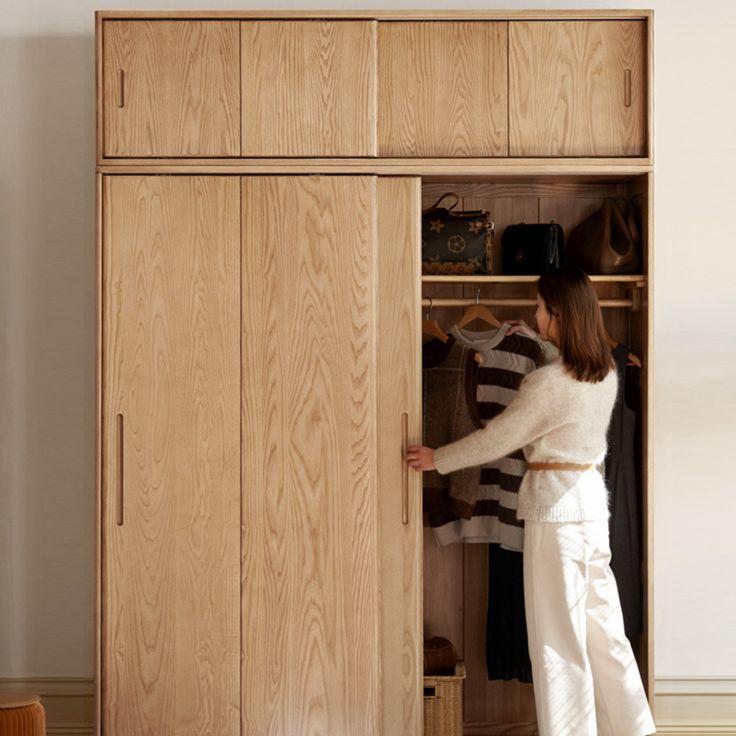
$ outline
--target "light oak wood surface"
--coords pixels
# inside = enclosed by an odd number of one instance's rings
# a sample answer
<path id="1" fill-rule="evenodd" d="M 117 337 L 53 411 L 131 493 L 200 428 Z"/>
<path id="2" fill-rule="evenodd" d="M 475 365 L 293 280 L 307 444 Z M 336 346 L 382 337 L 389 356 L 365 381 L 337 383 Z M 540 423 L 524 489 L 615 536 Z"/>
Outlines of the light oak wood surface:
<path id="1" fill-rule="evenodd" d="M 492 158 L 475 159 L 429 158 L 377 158 L 355 159 L 346 158 L 218 159 L 164 159 L 154 162 L 144 159 L 101 159 L 97 167 L 98 173 L 138 173 L 143 166 L 146 172 L 157 173 L 266 174 L 325 174 L 396 175 L 422 176 L 425 181 L 451 176 L 469 181 L 498 176 L 526 176 L 530 181 L 541 175 L 558 174 L 565 177 L 572 175 L 586 176 L 590 182 L 595 178 L 607 179 L 649 172 L 654 168 L 646 159 L 604 159 L 576 158 L 514 159 Z"/>
<path id="2" fill-rule="evenodd" d="M 653 197 L 651 52 L 651 11 L 320 11 L 101 11 L 97 11 L 99 364 L 99 717 L 105 733 L 421 735 L 421 636 L 446 635 L 466 660 L 465 735 L 535 734 L 532 688 L 515 682 L 488 682 L 484 671 L 488 563 L 486 545 L 437 549 L 419 517 L 420 480 L 399 461 L 403 442 L 420 440 L 420 351 L 416 338 L 422 297 L 473 298 L 479 285 L 468 280 L 436 281 L 418 276 L 419 210 L 447 191 L 460 190 L 463 209 L 488 208 L 498 225 L 494 263 L 499 270 L 504 225 L 555 219 L 568 230 L 608 196 L 633 196 L 643 216 L 645 261 L 639 275 L 595 281 L 599 298 L 631 306 L 604 310 L 607 329 L 642 357 L 646 632 L 636 654 L 653 700 L 652 460 L 648 451 L 651 421 Z M 534 299 L 535 286 L 528 278 L 496 278 L 479 283 L 481 298 Z M 119 505 L 117 413 L 123 413 L 125 504 Z M 500 306 L 494 314 L 534 321 L 532 307 Z M 451 325 L 458 308 L 440 307 L 431 315 Z M 175 477 L 176 497 L 165 494 L 169 477 Z"/>
<path id="3" fill-rule="evenodd" d="M 421 474 L 406 467 L 402 452 L 406 443 L 421 444 L 422 426 L 421 422 L 420 285 L 420 223 L 421 183 L 419 178 L 384 178 L 377 179 L 378 233 L 378 392 L 377 396 L 378 446 L 378 485 L 380 516 L 380 580 L 382 718 L 382 734 L 400 733 L 404 736 L 421 736 L 423 707 L 422 689 L 423 645 L 422 610 L 422 501 Z"/>
<path id="4" fill-rule="evenodd" d="M 458 157 L 503 156 L 508 155 L 507 74 L 507 22 L 396 22 L 379 24 L 379 103 L 378 136 L 380 156 Z"/>
<path id="5" fill-rule="evenodd" d="M 374 177 L 247 177 L 242 179 L 242 446 L 243 470 L 242 585 L 242 733 L 281 736 L 288 734 L 380 734 L 380 686 L 381 669 L 379 595 L 380 588 L 379 511 L 377 491 L 376 340 L 376 186 Z"/>
<path id="6" fill-rule="evenodd" d="M 242 155 L 250 156 L 376 156 L 376 21 L 244 21 L 242 25 Z"/>
<path id="7" fill-rule="evenodd" d="M 237 178 L 132 176 L 104 178 L 103 286 L 102 491 L 102 706 L 104 734 L 239 734 L 240 545 L 239 354 L 239 194 Z"/>
<path id="8" fill-rule="evenodd" d="M 556 9 L 528 10 L 476 10 L 470 9 L 450 10 L 332 10 L 323 9 L 318 12 L 318 18 L 343 19 L 374 19 L 391 21 L 406 20 L 423 20 L 427 21 L 446 20 L 454 21 L 471 20 L 536 19 L 575 19 L 579 20 L 620 19 L 649 19 L 653 17 L 653 11 L 644 9 L 578 9 L 574 10 Z M 315 19 L 316 15 L 314 10 L 293 10 L 261 9 L 248 11 L 238 10 L 209 10 L 205 12 L 196 10 L 175 10 L 171 11 L 149 10 L 120 11 L 108 10 L 97 10 L 95 16 L 105 18 L 199 18 L 205 17 L 220 18 L 275 19 L 280 20 L 291 18 Z"/>
<path id="9" fill-rule="evenodd" d="M 509 112 L 510 156 L 642 156 L 647 154 L 647 126 L 645 60 L 646 22 L 634 20 L 607 20 L 603 21 L 515 21 L 509 23 Z"/>
<path id="10" fill-rule="evenodd" d="M 239 25 L 238 21 L 186 20 L 108 20 L 103 23 L 103 99 L 97 102 L 103 104 L 103 152 L 108 157 L 141 157 L 240 156 Z"/>

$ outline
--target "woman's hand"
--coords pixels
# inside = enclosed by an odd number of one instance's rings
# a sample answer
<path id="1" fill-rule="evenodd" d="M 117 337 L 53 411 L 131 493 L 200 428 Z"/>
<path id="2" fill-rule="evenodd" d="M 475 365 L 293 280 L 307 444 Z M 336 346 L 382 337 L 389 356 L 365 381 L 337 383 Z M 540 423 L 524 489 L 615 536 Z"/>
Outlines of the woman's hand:
<path id="1" fill-rule="evenodd" d="M 507 330 L 506 334 L 511 335 L 517 333 L 523 334 L 531 338 L 536 339 L 538 334 L 522 320 L 506 320 L 507 325 L 508 324 L 512 326 Z"/>
<path id="2" fill-rule="evenodd" d="M 425 471 L 435 470 L 434 459 L 434 449 L 423 446 L 408 446 L 405 460 L 408 465 L 416 470 Z"/>

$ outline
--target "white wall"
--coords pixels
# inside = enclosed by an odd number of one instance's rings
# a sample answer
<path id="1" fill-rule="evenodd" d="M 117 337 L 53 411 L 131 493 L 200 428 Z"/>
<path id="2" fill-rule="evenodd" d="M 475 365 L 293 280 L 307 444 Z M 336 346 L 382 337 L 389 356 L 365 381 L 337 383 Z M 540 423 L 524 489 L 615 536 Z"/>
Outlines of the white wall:
<path id="1" fill-rule="evenodd" d="M 207 4 L 196 0 L 94 2 L 90 0 L 15 0 L 0 14 L 0 245 L 0 319 L 0 677 L 91 677 L 93 673 L 94 472 L 94 70 L 93 11 L 97 8 L 198 8 Z M 736 268 L 736 103 L 736 5 L 728 0 L 649 0 L 655 9 L 656 269 L 655 298 L 655 555 L 656 677 L 736 677 L 736 530 L 736 493 L 730 461 L 736 453 L 736 337 L 734 279 Z M 463 3 L 466 8 L 638 7 L 631 2 L 505 2 Z M 279 7 L 380 8 L 386 3 L 353 2 L 303 2 Z M 430 8 L 450 4 L 427 1 L 391 3 L 392 8 Z M 217 1 L 214 8 L 264 7 L 269 4 Z"/>

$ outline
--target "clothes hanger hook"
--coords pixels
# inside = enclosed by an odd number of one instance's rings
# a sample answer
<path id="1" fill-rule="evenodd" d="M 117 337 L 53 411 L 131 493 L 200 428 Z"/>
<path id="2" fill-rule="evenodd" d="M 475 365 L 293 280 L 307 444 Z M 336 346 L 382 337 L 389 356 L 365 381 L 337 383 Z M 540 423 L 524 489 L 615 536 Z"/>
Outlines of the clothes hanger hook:
<path id="1" fill-rule="evenodd" d="M 479 305 L 480 291 L 480 287 L 477 287 L 476 290 L 476 305 Z"/>
<path id="2" fill-rule="evenodd" d="M 432 301 L 433 303 L 432 297 L 429 297 L 429 305 L 426 314 L 425 318 L 428 322 L 431 313 L 432 307 Z"/>

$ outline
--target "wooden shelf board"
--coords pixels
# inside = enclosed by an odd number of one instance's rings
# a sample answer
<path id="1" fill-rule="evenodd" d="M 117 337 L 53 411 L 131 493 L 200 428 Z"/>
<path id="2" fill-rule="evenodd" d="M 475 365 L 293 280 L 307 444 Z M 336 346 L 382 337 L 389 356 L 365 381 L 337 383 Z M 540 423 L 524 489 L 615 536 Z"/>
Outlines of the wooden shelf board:
<path id="1" fill-rule="evenodd" d="M 423 283 L 443 283 L 447 284 L 470 283 L 476 284 L 489 283 L 532 283 L 537 281 L 539 276 L 535 275 L 529 276 L 521 276 L 493 274 L 489 275 L 459 275 L 455 276 L 431 275 L 425 275 L 421 277 Z M 590 275 L 591 280 L 595 283 L 620 283 L 624 284 L 631 283 L 635 284 L 640 282 L 646 283 L 647 277 L 642 274 L 636 275 Z"/>

